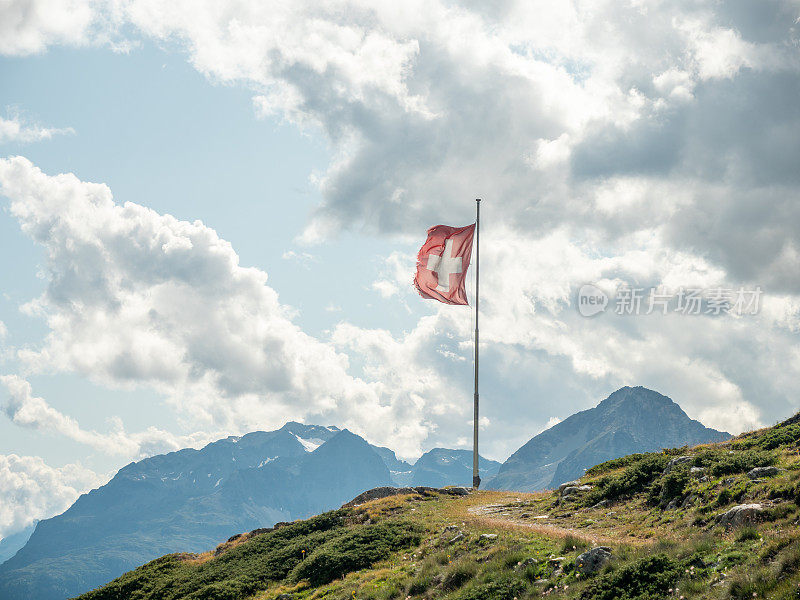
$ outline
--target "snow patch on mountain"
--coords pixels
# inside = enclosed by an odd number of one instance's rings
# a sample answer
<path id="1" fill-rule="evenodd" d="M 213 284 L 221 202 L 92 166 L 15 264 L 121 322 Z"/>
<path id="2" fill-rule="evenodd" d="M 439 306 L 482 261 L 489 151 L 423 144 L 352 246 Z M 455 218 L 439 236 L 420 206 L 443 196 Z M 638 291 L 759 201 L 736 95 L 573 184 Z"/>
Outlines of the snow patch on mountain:
<path id="1" fill-rule="evenodd" d="M 301 443 L 307 452 L 312 452 L 318 448 L 325 441 L 318 439 L 314 438 L 310 439 L 301 438 L 299 435 L 293 434 L 296 439 Z"/>

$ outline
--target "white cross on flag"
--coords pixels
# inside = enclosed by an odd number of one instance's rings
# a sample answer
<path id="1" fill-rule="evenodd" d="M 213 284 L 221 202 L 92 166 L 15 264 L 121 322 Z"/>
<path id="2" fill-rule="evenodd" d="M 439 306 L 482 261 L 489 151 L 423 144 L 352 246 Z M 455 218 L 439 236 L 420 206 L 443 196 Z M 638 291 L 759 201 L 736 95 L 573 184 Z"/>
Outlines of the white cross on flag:
<path id="1" fill-rule="evenodd" d="M 447 304 L 468 305 L 465 287 L 466 272 L 470 262 L 475 225 L 458 228 L 442 225 L 431 227 L 427 233 L 427 240 L 418 253 L 417 268 L 414 284 L 421 296 L 428 299 L 435 299 Z"/>

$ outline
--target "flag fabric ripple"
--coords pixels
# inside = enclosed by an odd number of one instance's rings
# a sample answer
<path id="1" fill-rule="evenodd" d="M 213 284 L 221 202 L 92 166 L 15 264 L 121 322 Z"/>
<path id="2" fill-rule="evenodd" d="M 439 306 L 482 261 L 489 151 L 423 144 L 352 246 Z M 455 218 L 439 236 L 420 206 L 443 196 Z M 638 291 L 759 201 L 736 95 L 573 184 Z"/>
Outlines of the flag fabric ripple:
<path id="1" fill-rule="evenodd" d="M 414 281 L 415 287 L 423 298 L 434 299 L 447 304 L 460 305 L 468 305 L 465 287 L 466 274 L 470 261 L 475 229 L 475 224 L 459 228 L 443 225 L 439 225 L 429 228 L 426 240 L 418 253 L 416 275 Z"/>

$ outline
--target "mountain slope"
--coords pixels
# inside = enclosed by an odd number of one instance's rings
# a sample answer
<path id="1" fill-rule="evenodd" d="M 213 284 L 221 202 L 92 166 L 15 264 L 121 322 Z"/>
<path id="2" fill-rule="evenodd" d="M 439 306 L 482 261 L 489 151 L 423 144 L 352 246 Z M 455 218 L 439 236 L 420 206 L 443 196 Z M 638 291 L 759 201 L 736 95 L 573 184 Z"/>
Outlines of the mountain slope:
<path id="1" fill-rule="evenodd" d="M 434 448 L 421 456 L 413 466 L 411 481 L 412 486 L 422 486 L 441 487 L 455 483 L 471 487 L 473 454 L 471 450 L 453 450 L 441 448 Z M 485 480 L 495 475 L 501 466 L 499 462 L 479 456 L 479 475 Z"/>
<path id="2" fill-rule="evenodd" d="M 366 488 L 391 484 L 388 468 L 364 440 L 347 431 L 290 423 L 275 432 L 254 432 L 239 438 L 232 437 L 215 442 L 200 450 L 187 449 L 126 465 L 108 484 L 80 497 L 65 513 L 39 523 L 27 544 L 12 558 L 0 565 L 0 599 L 9 600 L 28 598 L 60 600 L 92 588 L 149 559 L 178 550 L 200 551 L 238 532 L 311 515 L 335 507 Z"/>
<path id="3" fill-rule="evenodd" d="M 13 556 L 25 545 L 32 534 L 38 521 L 35 522 L 22 530 L 14 534 L 5 537 L 0 540 L 0 565 Z"/>
<path id="4" fill-rule="evenodd" d="M 61 600 L 101 585 L 124 572 L 158 556 L 179 550 L 197 552 L 212 546 L 238 532 L 271 526 L 277 522 L 307 517 L 335 508 L 367 489 L 395 484 L 406 485 L 413 477 L 415 467 L 397 459 L 393 451 L 373 446 L 348 430 L 289 422 L 275 432 L 255 432 L 214 442 L 200 450 L 186 449 L 126 465 L 107 485 L 82 496 L 62 515 L 40 522 L 22 549 L 0 566 L 0 599 L 5 600 Z M 448 482 L 446 473 L 437 473 L 440 481 L 449 484 L 463 484 L 468 477 L 456 469 Z M 460 456 L 465 451 L 441 451 Z"/>
<path id="5" fill-rule="evenodd" d="M 595 407 L 575 414 L 533 438 L 513 454 L 501 467 L 496 477 L 486 484 L 489 489 L 501 489 L 531 491 L 557 487 L 561 483 L 580 477 L 586 469 L 598 463 L 632 453 L 652 451 L 672 447 L 719 441 L 730 438 L 729 434 L 711 429 L 692 419 L 672 400 L 654 391 L 641 387 L 622 387 Z"/>
<path id="6" fill-rule="evenodd" d="M 202 554 L 172 554 L 147 564 L 79 600 L 162 600 L 209 599 L 242 600 L 304 599 L 531 600 L 552 596 L 566 600 L 701 600 L 798 600 L 800 590 L 800 415 L 779 425 L 722 443 L 626 456 L 592 467 L 581 482 L 586 486 L 574 491 L 535 493 L 479 491 L 458 498 L 436 491 L 385 497 L 272 529 L 246 533 Z"/>
<path id="7" fill-rule="evenodd" d="M 382 458 L 390 473 L 394 485 L 402 487 L 410 485 L 413 473 L 413 466 L 409 463 L 397 458 L 395 452 L 388 448 L 373 446 L 373 450 Z"/>

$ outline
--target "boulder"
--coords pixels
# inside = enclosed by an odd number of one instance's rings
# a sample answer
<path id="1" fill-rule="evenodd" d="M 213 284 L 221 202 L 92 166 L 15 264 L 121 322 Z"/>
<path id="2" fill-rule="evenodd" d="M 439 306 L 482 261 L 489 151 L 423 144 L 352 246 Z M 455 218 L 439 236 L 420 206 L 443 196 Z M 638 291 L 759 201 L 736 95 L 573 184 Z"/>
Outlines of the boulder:
<path id="1" fill-rule="evenodd" d="M 449 540 L 449 544 L 453 544 L 463 539 L 465 535 L 461 532 L 459 532 L 459 533 Z"/>
<path id="2" fill-rule="evenodd" d="M 705 468 L 701 467 L 691 467 L 690 470 L 690 475 L 694 477 L 700 478 L 704 476 L 705 470 Z"/>
<path id="3" fill-rule="evenodd" d="M 581 485 L 577 486 L 569 486 L 565 488 L 560 494 L 565 497 L 569 496 L 573 494 L 589 491 L 593 488 L 589 485 Z"/>
<path id="4" fill-rule="evenodd" d="M 454 486 L 450 487 L 442 488 L 439 491 L 442 493 L 457 496 L 466 496 L 471 493 L 471 489 L 466 487 L 458 486 Z"/>
<path id="5" fill-rule="evenodd" d="M 575 563 L 576 571 L 583 575 L 593 574 L 601 569 L 612 557 L 611 548 L 603 546 L 598 546 L 587 551 L 579 555 L 576 559 Z"/>
<path id="6" fill-rule="evenodd" d="M 493 540 L 497 538 L 499 536 L 496 534 L 481 534 L 479 539 L 488 540 Z"/>
<path id="7" fill-rule="evenodd" d="M 677 466 L 690 462 L 695 458 L 691 456 L 685 455 L 684 456 L 680 456 L 673 459 L 668 463 L 664 471 L 664 475 L 668 473 Z"/>
<path id="8" fill-rule="evenodd" d="M 747 473 L 748 477 L 753 480 L 765 477 L 771 477 L 777 475 L 779 472 L 779 468 L 772 466 L 755 467 Z"/>
<path id="9" fill-rule="evenodd" d="M 577 487 L 581 486 L 581 482 L 579 481 L 568 481 L 570 482 L 566 482 L 559 485 L 558 492 L 559 494 L 563 494 L 563 493 L 566 488 L 573 487 Z"/>
<path id="10" fill-rule="evenodd" d="M 717 516 L 717 521 L 721 524 L 727 527 L 737 527 L 752 524 L 759 520 L 764 511 L 761 504 L 750 504 L 738 505 L 733 507 L 727 511 Z"/>

